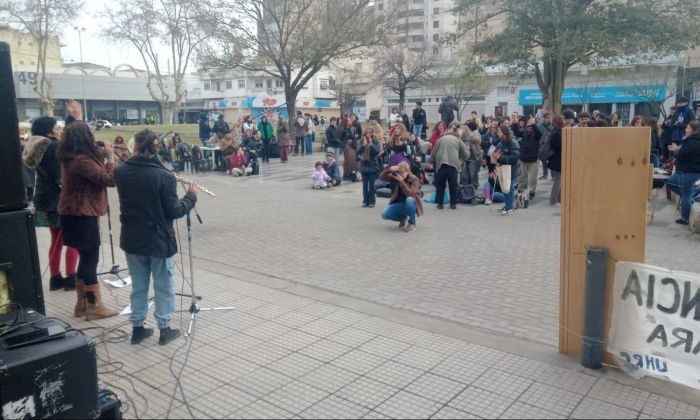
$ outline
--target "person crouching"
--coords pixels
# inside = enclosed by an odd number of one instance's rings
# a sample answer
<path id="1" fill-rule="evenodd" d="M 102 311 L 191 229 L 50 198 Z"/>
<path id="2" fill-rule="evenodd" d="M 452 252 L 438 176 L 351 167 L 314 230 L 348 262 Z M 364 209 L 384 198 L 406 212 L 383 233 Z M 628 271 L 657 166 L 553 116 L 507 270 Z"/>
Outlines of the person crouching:
<path id="1" fill-rule="evenodd" d="M 313 182 L 312 189 L 323 189 L 328 187 L 331 180 L 331 177 L 327 174 L 323 168 L 323 163 L 319 161 L 315 163 L 315 168 L 311 175 L 311 178 Z"/>
<path id="2" fill-rule="evenodd" d="M 238 145 L 234 145 L 233 152 L 228 158 L 228 172 L 233 176 L 237 176 L 248 175 L 252 172 L 252 168 L 248 167 L 248 161 L 242 148 L 241 149 Z"/>
<path id="3" fill-rule="evenodd" d="M 159 139 L 157 135 L 149 130 L 143 130 L 135 135 L 135 155 L 114 171 L 120 204 L 121 235 L 120 244 L 125 253 L 133 284 L 130 300 L 131 312 L 129 319 L 133 327 L 131 343 L 136 345 L 153 334 L 153 329 L 145 328 L 144 324 L 148 311 L 148 294 L 150 279 L 152 274 L 155 298 L 155 316 L 160 332 L 159 345 L 165 345 L 180 336 L 180 330 L 171 328 L 170 323 L 175 306 L 174 274 L 176 270 L 173 258 L 177 251 L 177 243 L 172 221 L 188 214 L 196 204 L 197 194 L 202 189 L 196 182 L 192 182 L 186 194 L 182 199 L 178 199 L 176 177 L 166 169 L 157 157 Z"/>
<path id="4" fill-rule="evenodd" d="M 379 178 L 383 181 L 392 183 L 392 193 L 389 206 L 382 212 L 382 219 L 396 221 L 400 222 L 398 227 L 406 232 L 411 232 L 416 230 L 416 217 L 423 215 L 423 208 L 420 196 L 420 182 L 418 178 L 411 173 L 410 167 L 407 162 L 402 162 L 395 166 L 389 167 L 382 172 Z"/>

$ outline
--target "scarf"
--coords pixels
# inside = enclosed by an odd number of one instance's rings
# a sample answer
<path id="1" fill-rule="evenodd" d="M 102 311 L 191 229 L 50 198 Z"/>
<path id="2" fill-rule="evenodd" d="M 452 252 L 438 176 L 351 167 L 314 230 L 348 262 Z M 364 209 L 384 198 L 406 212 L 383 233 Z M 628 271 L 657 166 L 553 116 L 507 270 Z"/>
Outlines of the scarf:
<path id="1" fill-rule="evenodd" d="M 31 136 L 26 145 L 22 154 L 22 160 L 27 167 L 31 169 L 36 169 L 41 162 L 46 151 L 47 150 L 51 140 L 49 138 L 41 136 Z"/>

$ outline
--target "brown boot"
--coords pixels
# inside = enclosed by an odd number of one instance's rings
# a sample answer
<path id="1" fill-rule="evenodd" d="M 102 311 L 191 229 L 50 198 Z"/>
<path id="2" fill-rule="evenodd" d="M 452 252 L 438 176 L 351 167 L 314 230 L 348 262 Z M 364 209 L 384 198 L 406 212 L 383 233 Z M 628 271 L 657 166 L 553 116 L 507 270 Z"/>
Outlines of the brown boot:
<path id="1" fill-rule="evenodd" d="M 93 285 L 84 285 L 86 306 L 86 312 L 87 320 L 90 321 L 114 316 L 118 315 L 119 311 L 109 308 L 102 302 L 100 284 L 95 284 Z"/>
<path id="2" fill-rule="evenodd" d="M 76 284 L 77 302 L 74 309 L 74 317 L 84 317 L 86 314 L 85 291 L 85 287 L 82 279 L 77 279 Z"/>

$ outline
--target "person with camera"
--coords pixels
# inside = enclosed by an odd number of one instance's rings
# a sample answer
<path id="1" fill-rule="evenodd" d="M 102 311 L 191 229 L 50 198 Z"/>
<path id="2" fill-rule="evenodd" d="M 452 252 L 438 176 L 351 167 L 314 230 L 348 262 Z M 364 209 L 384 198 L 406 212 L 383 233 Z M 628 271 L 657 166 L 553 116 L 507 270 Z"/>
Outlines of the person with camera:
<path id="1" fill-rule="evenodd" d="M 115 170 L 115 178 L 120 204 L 121 235 L 120 246 L 124 250 L 132 279 L 132 290 L 130 298 L 131 312 L 129 319 L 133 327 L 131 343 L 136 345 L 152 335 L 155 330 L 143 327 L 148 311 L 148 288 L 152 275 L 155 299 L 155 317 L 160 331 L 159 344 L 164 346 L 181 335 L 180 330 L 171 328 L 170 323 L 175 304 L 174 274 L 176 270 L 172 256 L 177 252 L 177 243 L 173 224 L 174 220 L 183 217 L 193 209 L 197 200 L 196 194 L 201 191 L 201 187 L 195 182 L 190 183 L 189 189 L 183 198 L 179 199 L 177 193 L 177 180 L 174 174 L 167 170 L 157 157 L 159 139 L 157 135 L 148 129 L 135 134 L 135 155 L 124 164 Z"/>
<path id="2" fill-rule="evenodd" d="M 364 133 L 361 142 L 357 148 L 357 155 L 359 158 L 359 170 L 362 175 L 363 191 L 363 202 L 362 207 L 367 207 L 374 208 L 376 199 L 375 182 L 378 174 L 381 169 L 379 159 L 383 153 L 381 145 L 374 136 L 373 131 L 367 127 Z"/>
<path id="3" fill-rule="evenodd" d="M 407 162 L 403 161 L 397 165 L 389 167 L 382 172 L 380 176 L 381 181 L 390 182 L 392 186 L 392 192 L 389 205 L 382 213 L 382 219 L 386 220 L 399 221 L 398 227 L 406 232 L 411 232 L 417 230 L 416 217 L 423 215 L 423 208 L 420 196 L 420 183 L 419 178 L 412 174 L 410 166 Z"/>

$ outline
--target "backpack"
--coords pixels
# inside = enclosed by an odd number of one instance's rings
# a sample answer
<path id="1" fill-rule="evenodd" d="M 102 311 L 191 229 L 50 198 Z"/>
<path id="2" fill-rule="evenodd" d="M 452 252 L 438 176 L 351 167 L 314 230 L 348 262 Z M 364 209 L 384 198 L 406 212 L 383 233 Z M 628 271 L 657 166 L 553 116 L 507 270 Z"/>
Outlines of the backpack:
<path id="1" fill-rule="evenodd" d="M 181 155 L 184 160 L 190 160 L 192 157 L 189 144 L 183 142 L 181 148 Z"/>
<path id="2" fill-rule="evenodd" d="M 550 140 L 549 136 L 541 148 L 540 151 L 538 155 L 538 159 L 544 162 L 545 162 L 555 154 L 551 148 Z"/>
<path id="3" fill-rule="evenodd" d="M 477 192 L 473 185 L 460 185 L 457 190 L 458 200 L 459 202 L 467 204 L 471 204 L 473 200 L 477 198 Z"/>

